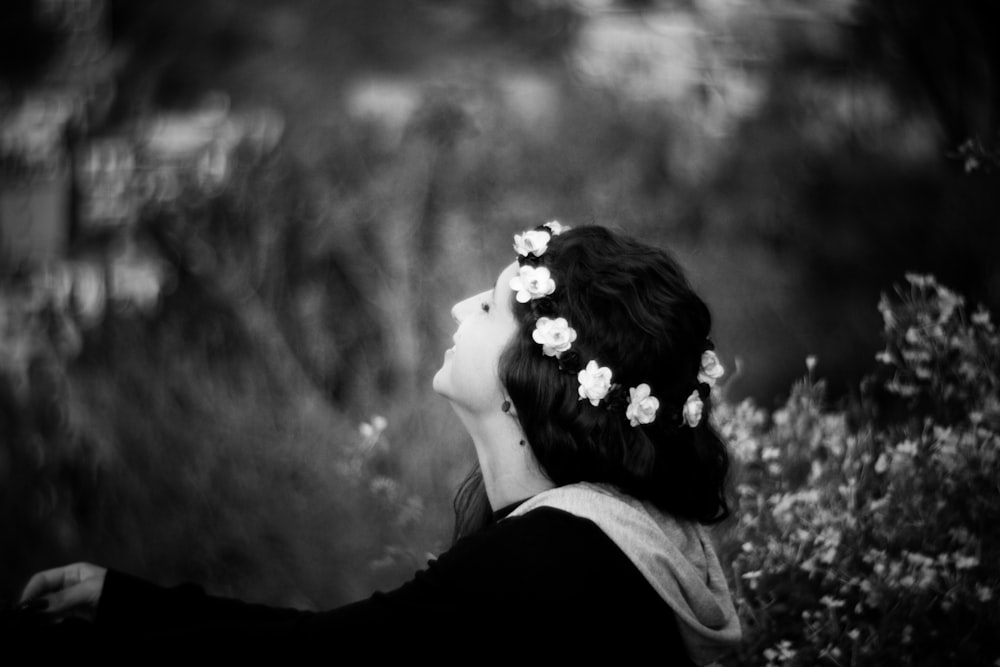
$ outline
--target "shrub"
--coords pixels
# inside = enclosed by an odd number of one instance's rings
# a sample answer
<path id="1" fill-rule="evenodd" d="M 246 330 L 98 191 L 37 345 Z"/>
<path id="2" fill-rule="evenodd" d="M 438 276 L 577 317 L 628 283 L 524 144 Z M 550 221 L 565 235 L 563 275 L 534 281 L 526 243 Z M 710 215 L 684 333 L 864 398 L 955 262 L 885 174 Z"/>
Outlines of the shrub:
<path id="1" fill-rule="evenodd" d="M 731 442 L 737 462 L 738 523 L 722 549 L 731 566 L 732 584 L 744 627 L 745 643 L 727 664 L 766 665 L 992 665 L 1000 655 L 1000 537 L 1000 434 L 1000 340 L 988 312 L 980 308 L 969 316 L 962 298 L 928 276 L 907 274 L 905 288 L 880 300 L 886 348 L 876 356 L 879 366 L 863 383 L 860 398 L 844 409 L 832 409 L 824 404 L 824 383 L 808 375 L 794 386 L 785 405 L 771 414 L 748 401 L 719 408 L 719 426 Z"/>

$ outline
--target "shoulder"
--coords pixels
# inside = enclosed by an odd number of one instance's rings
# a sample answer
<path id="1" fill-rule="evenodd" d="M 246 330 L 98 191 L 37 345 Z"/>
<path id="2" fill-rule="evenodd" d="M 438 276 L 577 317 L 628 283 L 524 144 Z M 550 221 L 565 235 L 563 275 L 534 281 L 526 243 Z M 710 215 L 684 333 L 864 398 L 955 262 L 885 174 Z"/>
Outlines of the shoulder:
<path id="1" fill-rule="evenodd" d="M 560 509 L 545 506 L 504 519 L 476 535 L 461 540 L 422 573 L 475 602 L 469 608 L 489 608 L 489 618 L 501 625 L 513 624 L 522 635 L 549 642 L 556 636 L 575 636 L 573 649 L 561 642 L 558 650 L 587 655 L 587 651 L 608 648 L 684 656 L 672 611 L 625 554 L 594 522 Z M 621 644 L 623 632 L 636 638 L 628 647 Z"/>
<path id="2" fill-rule="evenodd" d="M 562 606 L 585 600 L 589 603 L 598 600 L 624 602 L 639 600 L 657 606 L 662 602 L 629 559 L 607 535 L 592 521 L 552 507 L 539 507 L 520 515 L 506 518 L 475 535 L 462 539 L 427 568 L 426 572 L 468 590 L 510 601 L 533 602 L 559 600 Z"/>
<path id="3" fill-rule="evenodd" d="M 618 547 L 591 521 L 553 507 L 540 507 L 521 515 L 505 518 L 476 534 L 460 540 L 443 556 L 441 560 L 472 557 L 480 558 L 488 554 L 493 558 L 514 564 L 533 564 L 538 567 L 575 553 L 584 547 L 592 554 L 614 554 Z"/>

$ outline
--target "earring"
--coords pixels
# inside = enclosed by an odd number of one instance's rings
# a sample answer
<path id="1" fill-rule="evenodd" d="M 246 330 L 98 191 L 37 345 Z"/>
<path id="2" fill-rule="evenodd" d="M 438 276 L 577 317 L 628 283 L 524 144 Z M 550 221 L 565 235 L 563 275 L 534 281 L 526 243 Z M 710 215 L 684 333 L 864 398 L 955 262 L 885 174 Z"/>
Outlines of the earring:
<path id="1" fill-rule="evenodd" d="M 508 400 L 504 400 L 502 403 L 501 408 L 502 412 L 507 413 L 509 413 L 511 406 L 511 402 Z"/>
<path id="2" fill-rule="evenodd" d="M 519 445 L 523 447 L 524 446 L 526 445 L 526 441 L 524 439 L 520 439 L 519 441 Z"/>

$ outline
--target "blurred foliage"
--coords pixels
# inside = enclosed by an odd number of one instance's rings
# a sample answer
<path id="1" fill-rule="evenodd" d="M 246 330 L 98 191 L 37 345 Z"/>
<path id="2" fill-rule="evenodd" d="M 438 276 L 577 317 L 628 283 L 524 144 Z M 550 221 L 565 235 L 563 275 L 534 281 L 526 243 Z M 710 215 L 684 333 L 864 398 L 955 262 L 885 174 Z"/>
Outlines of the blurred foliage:
<path id="1" fill-rule="evenodd" d="M 859 53 L 881 70 L 885 78 L 904 94 L 904 99 L 929 102 L 949 144 L 957 146 L 968 140 L 996 142 L 1000 139 L 1000 95 L 995 87 L 1000 75 L 1000 49 L 993 38 L 992 29 L 1000 20 L 1000 7 L 987 0 L 961 0 L 957 2 L 941 3 L 930 0 L 866 0 L 857 6 L 861 29 Z"/>
<path id="2" fill-rule="evenodd" d="M 17 85 L 27 85 L 38 78 L 54 55 L 59 41 L 57 32 L 49 27 L 38 15 L 37 4 L 34 0 L 8 0 L 4 5 L 0 27 L 0 80 Z"/>

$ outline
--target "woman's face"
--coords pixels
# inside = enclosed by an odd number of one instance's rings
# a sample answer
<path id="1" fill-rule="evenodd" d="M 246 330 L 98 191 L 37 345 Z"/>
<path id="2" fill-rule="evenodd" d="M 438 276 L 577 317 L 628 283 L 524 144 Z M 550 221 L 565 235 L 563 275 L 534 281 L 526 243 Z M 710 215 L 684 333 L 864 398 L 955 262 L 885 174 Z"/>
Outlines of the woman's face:
<path id="1" fill-rule="evenodd" d="M 483 413 L 500 409 L 504 394 L 498 375 L 499 356 L 517 331 L 517 324 L 510 306 L 511 296 L 510 281 L 516 274 L 518 265 L 515 261 L 501 272 L 493 288 L 459 302 L 452 309 L 452 315 L 458 326 L 453 338 L 454 346 L 445 352 L 443 364 L 433 379 L 433 389 L 457 406 L 473 413 Z"/>

